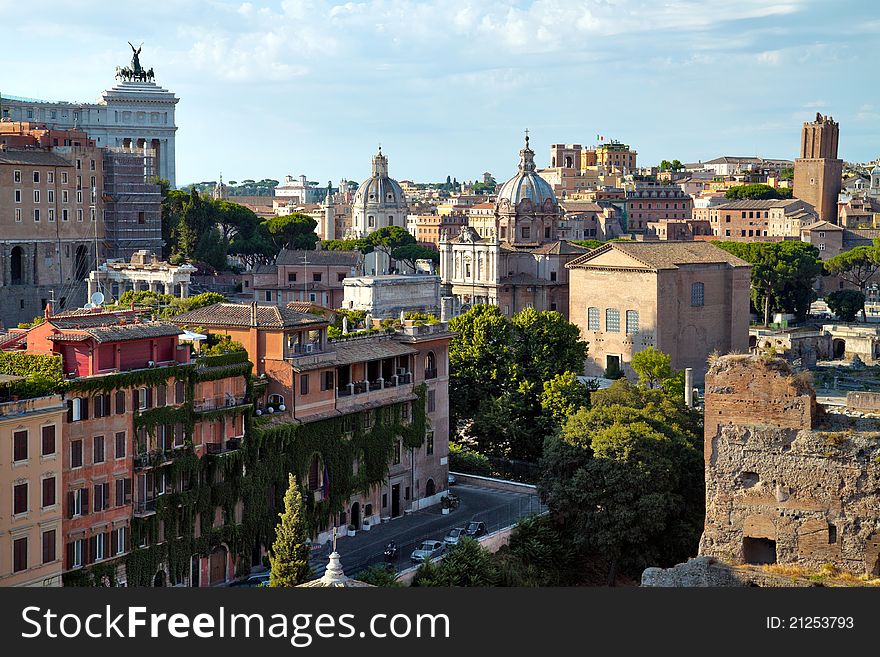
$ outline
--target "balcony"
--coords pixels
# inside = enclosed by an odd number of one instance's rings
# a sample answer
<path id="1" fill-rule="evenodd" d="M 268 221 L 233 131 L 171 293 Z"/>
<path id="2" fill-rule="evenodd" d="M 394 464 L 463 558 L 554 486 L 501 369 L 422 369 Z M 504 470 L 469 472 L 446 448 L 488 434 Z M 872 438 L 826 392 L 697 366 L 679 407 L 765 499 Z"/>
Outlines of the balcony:
<path id="1" fill-rule="evenodd" d="M 227 395 L 202 399 L 194 403 L 193 411 L 198 412 L 204 412 L 246 405 L 244 394 L 242 393 L 239 395 L 225 394 Z"/>
<path id="2" fill-rule="evenodd" d="M 391 401 L 397 398 L 405 397 L 412 393 L 412 374 L 408 372 L 401 375 L 395 375 L 389 380 L 364 381 L 354 382 L 337 389 L 337 410 L 344 413 L 364 403 Z"/>
<path id="3" fill-rule="evenodd" d="M 239 437 L 235 438 L 231 438 L 224 441 L 205 443 L 205 454 L 213 456 L 218 456 L 235 451 L 241 448 L 242 439 Z"/>
<path id="4" fill-rule="evenodd" d="M 156 513 L 156 499 L 150 499 L 148 500 L 140 500 L 134 504 L 133 513 L 134 517 L 144 517 L 152 515 Z"/>
<path id="5" fill-rule="evenodd" d="M 362 381 L 352 382 L 347 385 L 337 389 L 337 397 L 347 397 L 371 393 L 412 383 L 412 372 L 404 372 L 387 379 L 380 378 L 370 381 L 366 380 Z"/>

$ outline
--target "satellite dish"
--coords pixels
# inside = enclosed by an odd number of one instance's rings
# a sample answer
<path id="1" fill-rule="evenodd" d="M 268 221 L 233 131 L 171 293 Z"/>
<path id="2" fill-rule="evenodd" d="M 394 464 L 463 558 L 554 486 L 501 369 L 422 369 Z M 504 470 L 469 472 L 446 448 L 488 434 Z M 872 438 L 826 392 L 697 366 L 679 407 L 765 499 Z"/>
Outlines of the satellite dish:
<path id="1" fill-rule="evenodd" d="M 95 307 L 95 304 L 91 303 L 87 303 L 85 304 L 84 304 L 83 308 L 90 309 Z"/>
<path id="2" fill-rule="evenodd" d="M 89 307 L 95 307 L 99 306 L 104 302 L 105 298 L 103 292 L 97 291 L 91 295 L 90 300 L 92 305 Z"/>

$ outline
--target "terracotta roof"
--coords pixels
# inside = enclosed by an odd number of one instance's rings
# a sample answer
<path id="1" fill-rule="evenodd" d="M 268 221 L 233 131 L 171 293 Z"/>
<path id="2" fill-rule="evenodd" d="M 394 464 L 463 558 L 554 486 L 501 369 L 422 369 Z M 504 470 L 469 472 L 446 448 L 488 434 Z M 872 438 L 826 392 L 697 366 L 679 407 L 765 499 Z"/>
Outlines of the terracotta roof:
<path id="1" fill-rule="evenodd" d="M 115 312 L 87 312 L 91 309 L 77 309 L 51 316 L 48 322 L 59 329 L 80 329 L 138 322 L 138 318 L 131 311 Z"/>
<path id="2" fill-rule="evenodd" d="M 538 278 L 533 275 L 525 273 L 520 273 L 509 276 L 503 277 L 498 281 L 501 285 L 527 285 L 534 286 L 555 285 L 559 283 L 555 282 L 551 282 L 546 279 L 542 279 Z"/>
<path id="3" fill-rule="evenodd" d="M 257 326 L 267 328 L 284 328 L 317 324 L 327 324 L 328 320 L 321 317 L 274 305 L 219 303 L 175 316 L 170 320 L 177 324 L 222 327 L 246 327 Z M 256 307 L 256 324 L 252 323 L 254 307 Z"/>
<path id="4" fill-rule="evenodd" d="M 0 151 L 0 164 L 15 164 L 45 166 L 50 166 L 73 167 L 72 163 L 56 154 L 51 152 L 34 150 L 8 150 L 6 151 Z"/>
<path id="5" fill-rule="evenodd" d="M 817 221 L 813 223 L 803 227 L 802 230 L 817 230 L 819 229 L 827 231 L 841 231 L 845 230 L 841 227 L 830 223 L 826 221 Z"/>
<path id="6" fill-rule="evenodd" d="M 793 204 L 805 203 L 799 199 L 794 198 L 790 199 L 751 199 L 735 200 L 715 206 L 717 209 L 728 209 L 747 210 L 762 209 L 760 210 L 782 207 L 786 207 Z"/>
<path id="7" fill-rule="evenodd" d="M 334 314 L 337 312 L 332 309 L 316 303 L 301 301 L 292 301 L 287 304 L 287 308 L 303 313 L 319 314 L 320 313 L 329 313 Z"/>
<path id="8" fill-rule="evenodd" d="M 334 343 L 336 347 L 336 364 L 341 365 L 364 361 L 375 360 L 418 353 L 418 350 L 400 343 L 391 339 L 373 338 L 365 338 L 365 339 L 345 341 Z"/>
<path id="9" fill-rule="evenodd" d="M 361 261 L 361 253 L 357 251 L 306 250 L 285 250 L 280 251 L 276 260 L 276 265 L 301 265 L 340 266 L 354 267 Z"/>
<path id="10" fill-rule="evenodd" d="M 588 201 L 561 201 L 560 206 L 567 212 L 575 213 L 576 212 L 602 212 L 604 208 L 597 203 Z"/>
<path id="11" fill-rule="evenodd" d="M 676 269 L 679 265 L 698 264 L 728 264 L 734 267 L 750 267 L 749 263 L 710 243 L 697 241 L 655 241 L 650 242 L 610 242 L 570 262 L 565 266 L 572 268 L 589 266 L 591 260 L 613 249 L 621 252 L 640 262 L 650 269 Z"/>
<path id="12" fill-rule="evenodd" d="M 570 255 L 586 253 L 589 249 L 569 242 L 564 240 L 561 240 L 544 244 L 536 248 L 532 249 L 532 253 L 543 254 L 549 254 Z"/>
<path id="13" fill-rule="evenodd" d="M 105 326 L 84 328 L 80 328 L 50 335 L 49 339 L 53 341 L 80 341 L 91 338 L 99 343 L 134 340 L 148 338 L 172 336 L 180 335 L 184 332 L 177 326 L 164 322 L 144 322 L 140 323 L 120 324 Z"/>

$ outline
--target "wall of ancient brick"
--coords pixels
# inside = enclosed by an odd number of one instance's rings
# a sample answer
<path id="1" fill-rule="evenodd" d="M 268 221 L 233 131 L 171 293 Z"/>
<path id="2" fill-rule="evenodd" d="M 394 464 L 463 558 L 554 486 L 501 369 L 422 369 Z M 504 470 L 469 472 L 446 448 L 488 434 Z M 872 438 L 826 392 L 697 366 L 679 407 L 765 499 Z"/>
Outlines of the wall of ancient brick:
<path id="1" fill-rule="evenodd" d="M 753 357 L 724 357 L 714 364 L 706 378 L 705 434 L 707 514 L 699 553 L 733 563 L 749 562 L 753 543 L 774 550 L 777 563 L 794 563 L 816 568 L 827 562 L 852 572 L 880 575 L 880 433 L 851 429 L 828 431 L 816 429 L 817 413 L 813 388 L 792 373 L 784 363 Z"/>

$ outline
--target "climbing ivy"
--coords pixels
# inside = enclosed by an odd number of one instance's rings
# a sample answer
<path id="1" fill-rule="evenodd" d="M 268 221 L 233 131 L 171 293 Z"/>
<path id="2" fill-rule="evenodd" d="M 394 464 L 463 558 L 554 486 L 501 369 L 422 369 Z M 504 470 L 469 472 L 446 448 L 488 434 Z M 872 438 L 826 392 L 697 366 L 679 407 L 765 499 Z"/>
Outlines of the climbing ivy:
<path id="1" fill-rule="evenodd" d="M 121 372 L 98 376 L 79 378 L 69 382 L 69 388 L 72 392 L 93 395 L 101 393 L 108 393 L 122 389 L 141 387 L 154 387 L 164 384 L 171 378 L 177 380 L 186 379 L 193 371 L 195 366 L 191 364 L 172 364 L 172 365 Z"/>

